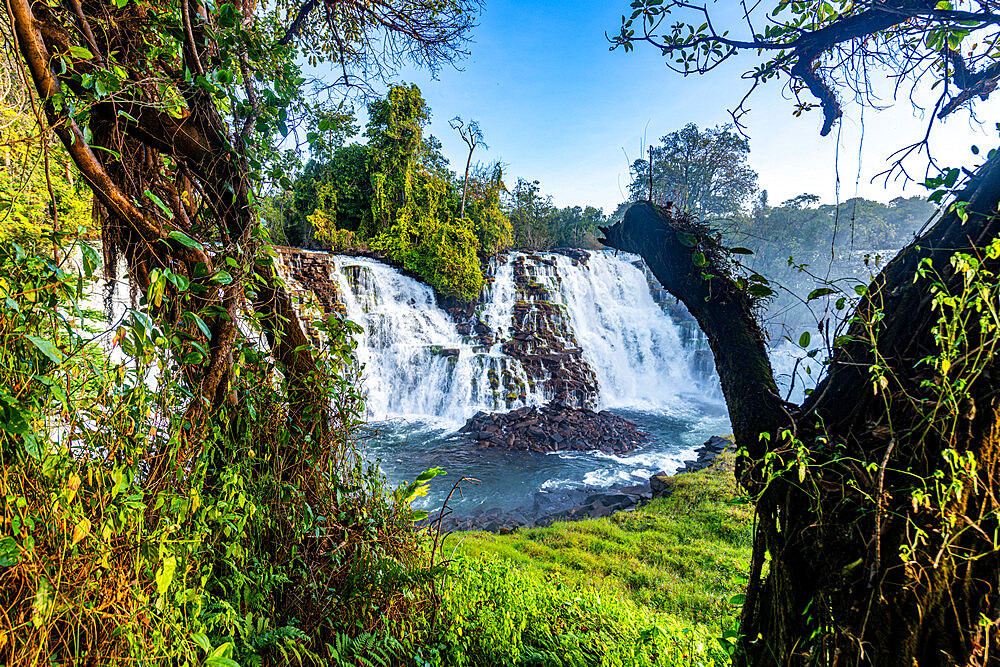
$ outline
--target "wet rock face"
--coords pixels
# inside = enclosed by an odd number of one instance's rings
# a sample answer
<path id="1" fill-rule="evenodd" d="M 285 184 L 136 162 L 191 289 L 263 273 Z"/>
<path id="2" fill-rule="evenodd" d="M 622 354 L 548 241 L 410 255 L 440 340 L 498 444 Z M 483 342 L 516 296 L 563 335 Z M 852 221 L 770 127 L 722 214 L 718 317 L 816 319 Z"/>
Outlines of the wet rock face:
<path id="1" fill-rule="evenodd" d="M 555 266 L 554 259 L 531 254 L 517 257 L 513 263 L 513 275 L 519 298 L 514 305 L 509 340 L 502 345 L 502 352 L 519 360 L 529 377 L 543 384 L 543 391 L 554 403 L 582 407 L 593 407 L 597 404 L 598 384 L 594 372 L 585 360 L 571 328 L 568 316 L 563 306 L 549 301 L 550 294 L 531 272 L 542 266 Z M 532 259 L 533 265 L 529 266 L 524 259 Z M 582 255 L 590 257 L 585 251 L 579 251 Z"/>
<path id="2" fill-rule="evenodd" d="M 551 403 L 541 408 L 525 407 L 506 413 L 491 414 L 480 413 L 471 418 L 459 431 L 483 447 L 501 447 L 518 451 L 550 452 L 568 450 L 598 450 L 619 454 L 625 453 L 648 441 L 649 436 L 631 422 L 607 411 L 595 412 L 586 408 L 575 408 Z"/>
<path id="3" fill-rule="evenodd" d="M 570 258 L 574 266 L 579 265 L 587 265 L 590 258 L 590 252 L 579 248 L 555 248 L 548 251 L 550 252 L 563 255 Z"/>
<path id="4" fill-rule="evenodd" d="M 295 248 L 275 246 L 276 256 L 275 264 L 279 275 L 286 283 L 286 288 L 301 315 L 304 306 L 308 309 L 307 304 L 315 304 L 324 316 L 334 314 L 346 318 L 347 311 L 337 287 L 337 282 L 331 278 L 335 269 L 331 255 L 326 253 L 310 252 Z M 306 316 L 302 318 L 306 334 L 314 341 L 320 340 L 319 333 Z"/>

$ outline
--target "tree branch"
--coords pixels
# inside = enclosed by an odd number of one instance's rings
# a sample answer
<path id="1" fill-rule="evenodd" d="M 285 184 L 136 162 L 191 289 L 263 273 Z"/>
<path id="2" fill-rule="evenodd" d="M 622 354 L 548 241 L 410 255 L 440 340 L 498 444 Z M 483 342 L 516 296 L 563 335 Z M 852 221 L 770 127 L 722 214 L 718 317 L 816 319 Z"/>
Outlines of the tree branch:
<path id="1" fill-rule="evenodd" d="M 601 228 L 606 237 L 599 240 L 603 245 L 641 255 L 653 273 L 665 288 L 684 303 L 708 338 L 729 411 L 736 442 L 757 459 L 763 455 L 765 448 L 759 438 L 760 433 L 769 432 L 776 436 L 779 429 L 794 426 L 789 409 L 779 397 L 760 327 L 754 314 L 756 305 L 752 297 L 735 283 L 725 262 L 723 251 L 711 238 L 708 230 L 682 217 L 674 217 L 669 209 L 647 202 L 638 202 L 629 208 L 621 221 L 612 226 Z M 692 260 L 697 247 L 707 260 L 703 266 L 696 266 Z"/>
<path id="2" fill-rule="evenodd" d="M 143 214 L 111 179 L 100 161 L 91 149 L 79 127 L 71 117 L 55 107 L 54 101 L 62 92 L 58 81 L 49 68 L 50 57 L 39 33 L 28 0 L 11 0 L 9 5 L 13 20 L 16 39 L 35 86 L 41 96 L 47 119 L 86 181 L 100 201 L 108 210 L 131 226 L 144 242 L 150 245 L 156 242 L 166 243 L 177 257 L 193 263 L 203 262 L 210 267 L 212 262 L 203 250 L 189 247 L 168 237 L 168 232 L 154 219 Z"/>

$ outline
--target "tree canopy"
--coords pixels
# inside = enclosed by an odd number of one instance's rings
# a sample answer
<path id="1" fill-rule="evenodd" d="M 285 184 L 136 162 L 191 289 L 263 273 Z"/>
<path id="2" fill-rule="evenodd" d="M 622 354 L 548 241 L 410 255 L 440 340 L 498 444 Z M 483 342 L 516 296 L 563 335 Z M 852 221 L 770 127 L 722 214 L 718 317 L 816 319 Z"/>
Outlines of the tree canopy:
<path id="1" fill-rule="evenodd" d="M 690 122 L 683 128 L 661 138 L 660 145 L 651 147 L 652 171 L 651 175 L 649 158 L 635 160 L 631 167 L 632 180 L 629 186 L 630 201 L 650 199 L 650 175 L 652 179 L 652 200 L 661 204 L 669 202 L 680 210 L 703 219 L 709 219 L 735 215 L 747 204 L 757 188 L 757 175 L 747 162 L 750 150 L 749 142 L 727 126 L 702 129 Z"/>

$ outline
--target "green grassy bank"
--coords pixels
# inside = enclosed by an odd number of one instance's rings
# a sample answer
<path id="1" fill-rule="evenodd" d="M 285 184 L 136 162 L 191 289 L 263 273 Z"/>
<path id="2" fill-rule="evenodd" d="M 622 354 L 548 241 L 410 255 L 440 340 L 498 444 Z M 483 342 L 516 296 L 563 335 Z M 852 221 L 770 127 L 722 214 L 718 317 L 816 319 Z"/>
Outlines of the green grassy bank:
<path id="1" fill-rule="evenodd" d="M 751 506 L 740 502 L 732 473 L 733 455 L 725 455 L 704 471 L 676 476 L 671 496 L 609 518 L 569 522 L 502 535 L 483 533 L 455 533 L 444 541 L 444 555 L 454 557 L 452 572 L 439 591 L 443 601 L 436 622 L 435 643 L 420 648 L 418 665 L 709 665 L 729 662 L 726 634 L 731 629 L 749 562 L 751 545 Z"/>

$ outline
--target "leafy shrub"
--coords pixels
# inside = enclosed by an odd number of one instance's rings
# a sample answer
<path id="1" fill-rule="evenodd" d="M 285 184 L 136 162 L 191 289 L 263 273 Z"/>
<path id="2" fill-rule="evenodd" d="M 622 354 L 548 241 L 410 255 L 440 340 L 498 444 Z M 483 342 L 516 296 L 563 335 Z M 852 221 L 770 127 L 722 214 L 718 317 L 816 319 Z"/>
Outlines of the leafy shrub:
<path id="1" fill-rule="evenodd" d="M 178 287 L 177 317 L 153 319 L 156 304 L 143 302 L 129 310 L 110 347 L 120 348 L 126 360 L 118 362 L 84 333 L 80 306 L 98 263 L 95 252 L 82 246 L 82 272 L 70 270 L 68 243 L 55 257 L 34 255 L 14 243 L 0 245 L 0 492 L 4 499 L 0 535 L 0 664 L 72 664 L 97 655 L 104 664 L 168 664 L 172 665 L 341 664 L 346 645 L 365 647 L 363 635 L 381 636 L 427 606 L 426 584 L 438 574 L 421 563 L 409 505 L 383 489 L 381 476 L 355 454 L 351 440 L 363 406 L 355 384 L 351 325 L 335 318 L 319 323 L 328 343 L 317 351 L 326 376 L 317 379 L 334 414 L 332 435 L 303 432 L 288 420 L 289 398 L 269 356 L 251 343 L 234 346 L 236 405 L 223 404 L 195 420 L 187 410 L 191 401 L 174 360 L 200 353 L 190 332 L 202 319 L 182 277 L 160 269 L 150 272 L 150 301 L 160 298 L 167 283 Z M 388 656 L 395 646 L 388 640 L 379 645 Z"/>

